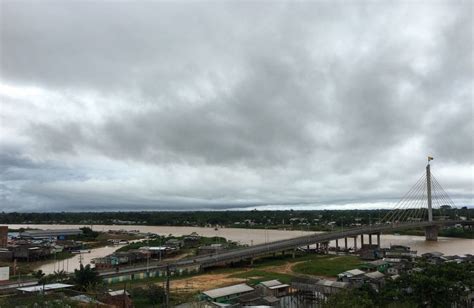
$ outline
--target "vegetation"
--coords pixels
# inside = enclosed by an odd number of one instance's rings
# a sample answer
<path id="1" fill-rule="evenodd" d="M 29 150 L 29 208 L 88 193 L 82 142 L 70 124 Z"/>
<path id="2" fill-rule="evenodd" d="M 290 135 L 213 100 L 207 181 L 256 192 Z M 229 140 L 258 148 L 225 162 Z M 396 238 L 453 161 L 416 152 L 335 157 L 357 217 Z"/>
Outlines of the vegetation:
<path id="1" fill-rule="evenodd" d="M 136 287 L 132 289 L 130 293 L 134 303 L 135 307 L 148 307 L 152 306 L 154 307 L 164 302 L 165 298 L 165 292 L 163 287 L 157 285 L 152 283 L 148 283 L 145 287 Z"/>
<path id="2" fill-rule="evenodd" d="M 322 276 L 335 276 L 340 273 L 351 269 L 358 268 L 361 264 L 360 259 L 354 256 L 338 256 L 326 255 L 301 263 L 297 264 L 292 268 L 294 272 L 311 275 Z"/>
<path id="3" fill-rule="evenodd" d="M 438 236 L 443 237 L 452 237 L 461 238 L 474 239 L 474 229 L 464 228 L 450 227 L 449 227 L 439 230 Z M 407 235 L 424 236 L 425 234 L 425 230 L 423 229 L 414 229 L 410 230 L 405 230 L 397 231 L 397 233 L 403 235 Z"/>
<path id="4" fill-rule="evenodd" d="M 469 291 L 474 289 L 474 264 L 470 263 L 445 263 L 440 265 L 420 264 L 423 271 L 410 274 L 404 274 L 398 279 L 394 281 L 390 280 L 376 293 L 370 286 L 365 285 L 361 288 L 341 292 L 336 295 L 331 297 L 325 305 L 325 307 L 384 307 L 392 308 L 399 307 L 427 307 L 436 308 L 457 306 L 464 307 L 463 302 Z"/>
<path id="5" fill-rule="evenodd" d="M 24 223 L 35 224 L 48 224 L 52 223 L 69 224 L 120 224 L 186 226 L 216 226 L 264 228 L 283 228 L 301 230 L 330 230 L 345 227 L 355 223 L 366 224 L 377 222 L 387 214 L 388 210 L 333 210 L 299 211 L 290 210 L 284 211 L 223 211 L 207 212 L 203 211 L 191 212 L 151 212 L 147 211 L 135 212 L 109 212 L 55 213 L 0 213 L 0 224 L 20 224 Z M 434 216 L 444 216 L 451 219 L 462 217 L 470 218 L 474 216 L 474 208 L 463 207 L 459 209 L 446 207 L 441 210 L 434 210 Z M 334 224 L 328 225 L 331 221 Z"/>
<path id="6" fill-rule="evenodd" d="M 90 263 L 85 266 L 81 264 L 79 270 L 77 269 L 74 270 L 74 274 L 73 281 L 81 290 L 93 289 L 94 288 L 98 285 L 102 283 L 102 279 L 100 278 L 98 273 L 96 269 L 95 268 L 91 268 Z"/>
<path id="7" fill-rule="evenodd" d="M 79 307 L 85 307 L 78 302 L 71 300 L 67 298 L 61 294 L 48 294 L 40 296 L 36 294 L 20 294 L 13 296 L 0 298 L 0 307 L 31 307 L 54 308 L 61 308 L 68 307 L 72 308 Z"/>

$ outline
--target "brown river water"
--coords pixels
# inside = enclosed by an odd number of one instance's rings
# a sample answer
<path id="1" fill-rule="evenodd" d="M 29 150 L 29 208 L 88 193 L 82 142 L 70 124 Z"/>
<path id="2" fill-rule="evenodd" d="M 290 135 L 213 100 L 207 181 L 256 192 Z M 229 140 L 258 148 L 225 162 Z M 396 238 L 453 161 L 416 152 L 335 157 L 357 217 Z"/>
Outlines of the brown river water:
<path id="1" fill-rule="evenodd" d="M 150 232 L 162 235 L 167 235 L 171 234 L 177 236 L 185 235 L 195 232 L 202 236 L 210 237 L 215 236 L 219 236 L 243 244 L 251 245 L 262 244 L 268 242 L 297 237 L 299 236 L 318 232 L 258 229 L 222 228 L 218 229 L 201 227 L 159 226 L 119 225 L 93 225 L 92 228 L 97 231 L 120 230 L 137 230 L 144 233 Z M 427 242 L 424 237 L 420 236 L 390 235 L 381 235 L 381 247 L 388 247 L 392 244 L 410 246 L 412 249 L 417 251 L 419 255 L 427 252 L 438 251 L 448 255 L 453 255 L 474 254 L 474 239 L 470 239 L 450 238 L 440 237 L 437 242 Z M 94 258 L 101 257 L 110 254 L 120 247 L 116 245 L 92 249 L 90 253 L 86 253 L 78 255 L 66 260 L 48 262 L 37 268 L 47 273 L 51 273 L 56 270 L 65 270 L 70 272 L 79 267 L 80 261 L 84 264 L 88 264 Z M 14 229 L 24 228 L 51 229 L 56 229 L 79 228 L 85 225 L 63 225 L 13 224 L 8 227 Z M 353 247 L 353 239 L 348 239 L 348 246 Z M 344 240 L 339 240 L 339 245 L 341 248 L 344 244 Z M 368 236 L 365 236 L 365 243 L 368 243 Z M 373 236 L 373 242 L 375 243 L 377 237 Z M 357 246 L 360 247 L 360 238 Z M 336 244 L 330 243 L 333 247 Z"/>

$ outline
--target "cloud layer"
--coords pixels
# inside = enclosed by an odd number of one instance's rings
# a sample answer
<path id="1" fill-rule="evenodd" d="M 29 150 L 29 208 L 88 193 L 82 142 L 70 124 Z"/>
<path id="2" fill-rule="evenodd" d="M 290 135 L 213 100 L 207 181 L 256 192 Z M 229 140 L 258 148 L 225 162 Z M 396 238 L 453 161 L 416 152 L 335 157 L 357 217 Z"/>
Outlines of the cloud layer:
<path id="1" fill-rule="evenodd" d="M 473 204 L 473 4 L 469 1 L 395 4 L 389 3 L 280 2 L 273 5 L 262 2 L 117 2 L 3 1 L 0 12 L 1 195 L 2 208 L 7 211 L 151 209 L 189 209 L 371 207 L 388 206 L 407 191 L 423 171 L 427 154 L 435 156 L 433 171 L 459 205 Z"/>

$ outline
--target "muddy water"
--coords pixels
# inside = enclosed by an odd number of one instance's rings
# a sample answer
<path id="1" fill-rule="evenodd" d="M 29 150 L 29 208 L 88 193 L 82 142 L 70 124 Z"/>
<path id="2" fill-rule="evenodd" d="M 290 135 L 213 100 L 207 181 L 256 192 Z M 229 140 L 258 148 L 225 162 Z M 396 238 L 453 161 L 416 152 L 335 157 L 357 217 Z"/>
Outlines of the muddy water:
<path id="1" fill-rule="evenodd" d="M 150 232 L 162 235 L 168 235 L 170 234 L 178 236 L 185 235 L 195 232 L 200 235 L 209 237 L 214 236 L 219 236 L 243 244 L 254 245 L 284 239 L 286 239 L 317 232 L 277 230 L 253 229 L 223 228 L 216 230 L 213 228 L 189 227 L 155 226 L 140 226 L 134 225 L 130 226 L 120 225 L 93 225 L 92 228 L 97 231 L 120 230 L 138 230 L 144 233 Z M 474 254 L 474 239 L 469 239 L 447 238 L 440 237 L 437 242 L 426 242 L 423 236 L 381 235 L 382 247 L 387 247 L 391 244 L 406 245 L 417 251 L 419 255 L 426 252 L 437 251 L 450 255 Z M 92 249 L 90 253 L 75 256 L 67 260 L 57 262 L 51 261 L 38 267 L 48 274 L 59 268 L 70 272 L 79 267 L 81 256 L 83 264 L 89 264 L 91 259 L 104 256 L 111 253 L 121 246 L 108 246 L 106 247 Z M 85 225 L 33 225 L 19 224 L 15 225 L 9 225 L 9 228 L 16 229 L 22 228 L 53 229 L 79 228 Z M 348 246 L 353 248 L 353 240 L 348 238 Z M 339 245 L 341 248 L 344 244 L 344 240 L 339 240 Z M 365 236 L 365 243 L 369 242 L 368 236 Z M 373 242 L 375 243 L 377 237 L 373 236 Z M 360 239 L 357 245 L 360 248 Z"/>

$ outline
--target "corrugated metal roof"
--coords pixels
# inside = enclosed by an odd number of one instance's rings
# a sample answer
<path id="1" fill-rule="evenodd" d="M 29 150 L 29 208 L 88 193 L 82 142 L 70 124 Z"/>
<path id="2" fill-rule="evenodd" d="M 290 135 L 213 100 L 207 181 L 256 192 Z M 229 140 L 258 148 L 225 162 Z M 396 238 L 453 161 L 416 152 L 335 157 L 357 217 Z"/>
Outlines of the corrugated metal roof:
<path id="1" fill-rule="evenodd" d="M 388 263 L 388 261 L 382 260 L 373 260 L 375 261 L 368 262 L 366 263 L 371 264 L 377 266 L 384 265 Z"/>
<path id="2" fill-rule="evenodd" d="M 78 229 L 48 229 L 44 230 L 31 230 L 25 231 L 20 233 L 20 236 L 25 237 L 47 237 L 51 236 L 70 235 L 76 235 L 81 234 L 84 232 L 82 230 Z"/>
<path id="3" fill-rule="evenodd" d="M 227 287 L 205 291 L 202 293 L 211 298 L 218 298 L 230 295 L 247 292 L 255 290 L 253 288 L 244 283 L 241 284 L 239 284 Z"/>
<path id="4" fill-rule="evenodd" d="M 274 289 L 277 289 L 289 287 L 289 285 L 287 284 L 279 284 L 281 285 L 278 285 L 274 286 L 268 288 L 272 290 Z"/>
<path id="5" fill-rule="evenodd" d="M 364 271 L 358 269 L 354 269 L 352 270 L 346 271 L 338 275 L 341 276 L 349 276 L 349 277 L 361 275 L 365 273 Z"/>
<path id="6" fill-rule="evenodd" d="M 111 291 L 107 293 L 111 296 L 125 295 L 123 294 L 129 295 L 128 291 L 122 290 L 118 290 L 114 291 Z"/>
<path id="7" fill-rule="evenodd" d="M 344 288 L 348 286 L 350 284 L 347 282 L 334 281 L 330 280 L 322 279 L 315 283 L 318 285 L 322 286 L 340 288 Z"/>
<path id="8" fill-rule="evenodd" d="M 73 285 L 67 284 L 58 283 L 55 283 L 51 284 L 39 285 L 28 287 L 17 288 L 17 290 L 25 292 L 39 292 L 44 290 L 45 291 L 59 289 L 71 287 L 73 287 Z"/>
<path id="9" fill-rule="evenodd" d="M 376 279 L 380 279 L 384 277 L 385 275 L 383 273 L 376 271 L 374 272 L 366 273 L 365 276 L 369 277 L 367 278 Z"/>
<path id="10" fill-rule="evenodd" d="M 267 287 L 271 287 L 283 284 L 280 281 L 276 280 L 271 280 L 267 281 L 264 281 L 259 283 Z"/>

